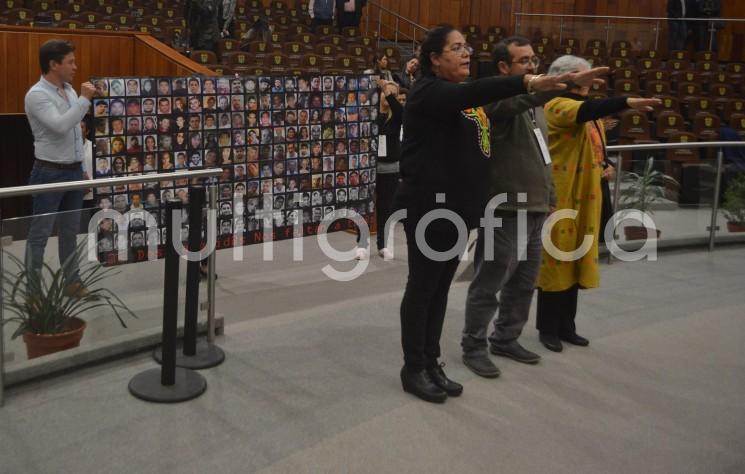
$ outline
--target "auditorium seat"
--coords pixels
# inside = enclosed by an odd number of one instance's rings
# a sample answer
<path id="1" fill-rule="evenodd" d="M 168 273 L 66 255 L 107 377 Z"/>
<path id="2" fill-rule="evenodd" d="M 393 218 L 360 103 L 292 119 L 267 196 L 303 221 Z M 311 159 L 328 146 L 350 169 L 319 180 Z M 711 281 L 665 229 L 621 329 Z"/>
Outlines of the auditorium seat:
<path id="1" fill-rule="evenodd" d="M 655 70 L 662 68 L 662 62 L 659 58 L 655 58 L 643 57 L 645 58 L 640 58 L 637 62 L 639 69 L 644 71 Z"/>
<path id="2" fill-rule="evenodd" d="M 697 61 L 695 64 L 695 70 L 700 73 L 703 79 L 706 80 L 713 75 L 719 72 L 719 65 L 717 61 Z"/>
<path id="3" fill-rule="evenodd" d="M 301 66 L 310 73 L 321 73 L 321 66 L 323 63 L 322 57 L 314 53 L 306 53 L 303 57 L 301 61 Z"/>
<path id="4" fill-rule="evenodd" d="M 626 96 L 638 96 L 640 91 L 639 85 L 637 80 L 633 79 L 618 79 L 614 81 L 614 91 L 615 95 Z"/>
<path id="5" fill-rule="evenodd" d="M 665 168 L 665 173 L 672 177 L 680 183 L 682 180 L 682 168 L 684 164 L 694 164 L 700 162 L 700 150 L 697 148 L 681 148 L 677 149 L 666 149 L 665 156 L 666 163 Z M 668 143 L 681 143 L 694 142 L 698 141 L 696 135 L 690 132 L 677 132 L 670 135 Z"/>
<path id="6" fill-rule="evenodd" d="M 663 112 L 668 111 L 673 112 L 677 114 L 681 114 L 681 110 L 680 101 L 675 97 L 668 95 L 663 95 L 659 96 L 655 95 L 655 97 L 659 98 L 662 103 L 658 106 L 654 106 L 653 109 L 652 115 L 655 119 Z"/>
<path id="7" fill-rule="evenodd" d="M 574 37 L 566 37 L 562 39 L 560 46 L 568 46 L 578 51 L 581 46 L 580 40 L 578 38 Z"/>
<path id="8" fill-rule="evenodd" d="M 700 114 L 716 114 L 716 109 L 714 101 L 706 97 L 690 97 L 683 99 L 683 103 L 686 117 L 689 121 L 693 121 Z"/>
<path id="9" fill-rule="evenodd" d="M 243 51 L 234 51 L 230 52 L 226 52 L 221 58 L 221 62 L 231 67 L 247 65 L 251 62 L 257 61 L 257 58 L 253 57 L 248 53 Z M 212 62 L 217 62 L 215 61 L 209 61 Z"/>
<path id="10" fill-rule="evenodd" d="M 707 51 L 697 51 L 694 55 L 693 60 L 698 63 L 699 62 L 704 62 L 711 61 L 715 62 L 717 59 L 715 52 Z"/>
<path id="11" fill-rule="evenodd" d="M 587 40 L 586 45 L 586 50 L 589 50 L 595 48 L 605 50 L 607 49 L 607 45 L 605 40 L 597 38 L 592 38 Z"/>
<path id="12" fill-rule="evenodd" d="M 475 35 L 477 38 L 481 36 L 481 29 L 479 25 L 475 24 L 470 24 L 468 25 L 464 25 L 462 30 L 462 33 L 471 35 Z"/>
<path id="13" fill-rule="evenodd" d="M 665 69 L 671 72 L 686 70 L 691 69 L 691 64 L 689 60 L 685 59 L 671 58 L 666 61 L 665 65 Z"/>
<path id="14" fill-rule="evenodd" d="M 685 100 L 690 97 L 697 97 L 702 95 L 702 89 L 700 83 L 688 82 L 681 82 L 677 84 L 676 88 L 678 99 Z"/>
<path id="15" fill-rule="evenodd" d="M 318 25 L 316 28 L 316 34 L 320 36 L 328 36 L 334 34 L 335 30 L 333 26 L 329 25 Z"/>
<path id="16" fill-rule="evenodd" d="M 66 10 L 68 14 L 67 18 L 74 19 L 78 19 L 83 11 L 86 9 L 84 4 L 76 2 L 68 3 L 64 9 Z"/>
<path id="17" fill-rule="evenodd" d="M 697 84 L 702 88 L 704 80 L 700 73 L 694 70 L 689 69 L 685 69 L 672 72 L 670 76 L 671 81 L 677 85 L 681 83 L 693 83 Z"/>
<path id="18" fill-rule="evenodd" d="M 217 63 L 217 58 L 216 54 L 212 51 L 206 50 L 195 50 L 190 53 L 189 58 L 199 63 L 204 65 Z"/>
<path id="19" fill-rule="evenodd" d="M 726 71 L 730 76 L 733 81 L 742 81 L 745 76 L 745 64 L 741 63 L 729 63 L 726 67 Z"/>
<path id="20" fill-rule="evenodd" d="M 82 22 L 78 20 L 67 19 L 62 21 L 58 24 L 59 29 L 60 28 L 67 29 L 84 29 L 86 25 Z"/>
<path id="21" fill-rule="evenodd" d="M 218 75 L 223 76 L 229 76 L 233 74 L 233 70 L 228 66 L 221 64 L 208 64 L 210 65 L 206 65 L 206 67 L 213 71 Z"/>
<path id="22" fill-rule="evenodd" d="M 34 0 L 30 5 L 30 9 L 36 12 L 46 12 L 50 10 L 54 9 L 55 4 L 53 1 L 45 0 Z"/>
<path id="23" fill-rule="evenodd" d="M 659 96 L 663 95 L 668 96 L 671 94 L 670 83 L 666 81 L 651 80 L 645 83 L 645 90 L 649 95 Z"/>
<path id="24" fill-rule="evenodd" d="M 355 66 L 355 62 L 353 57 L 347 55 L 343 55 L 336 58 L 334 65 L 335 68 L 341 69 L 343 74 L 353 74 L 357 73 Z"/>
<path id="25" fill-rule="evenodd" d="M 670 82 L 670 76 L 669 72 L 663 69 L 652 69 L 648 70 L 640 70 L 640 78 L 643 86 L 649 81 L 659 81 Z"/>
<path id="26" fill-rule="evenodd" d="M 290 62 L 288 56 L 280 53 L 275 52 L 268 55 L 264 62 L 264 66 L 268 68 L 271 74 L 282 74 L 284 70 L 288 67 Z"/>
<path id="27" fill-rule="evenodd" d="M 690 52 L 686 50 L 674 50 L 669 52 L 668 59 L 670 60 L 685 61 L 690 62 L 692 58 Z"/>
<path id="28" fill-rule="evenodd" d="M 719 139 L 720 118 L 714 114 L 710 113 L 698 113 L 693 120 L 692 129 L 692 133 L 697 136 L 697 138 L 703 141 L 714 141 Z"/>
<path id="29" fill-rule="evenodd" d="M 596 58 L 603 58 L 607 56 L 607 51 L 602 47 L 592 46 L 588 46 L 585 50 L 584 55 L 589 57 Z M 592 62 L 595 64 L 595 61 Z"/>
<path id="30" fill-rule="evenodd" d="M 614 80 L 622 79 L 635 80 L 639 80 L 638 73 L 638 69 L 634 67 L 622 67 L 624 68 L 619 68 L 613 71 L 613 76 Z"/>
<path id="31" fill-rule="evenodd" d="M 240 50 L 240 42 L 232 38 L 226 38 L 218 40 L 217 45 L 217 53 L 220 58 L 226 53 Z"/>
<path id="32" fill-rule="evenodd" d="M 646 113 L 636 110 L 626 110 L 620 114 L 619 132 L 618 133 L 619 137 L 635 140 L 649 140 L 651 137 L 649 120 L 648 119 Z"/>
<path id="33" fill-rule="evenodd" d="M 613 48 L 611 51 L 611 57 L 615 57 L 628 59 L 630 62 L 634 62 L 637 56 L 637 52 L 629 48 Z"/>
<path id="34" fill-rule="evenodd" d="M 611 68 L 611 74 L 617 69 L 628 67 L 631 65 L 629 58 L 617 57 L 610 57 L 607 65 Z"/>
<path id="35" fill-rule="evenodd" d="M 10 8 L 4 12 L 6 16 L 10 19 L 11 23 L 17 25 L 22 25 L 27 24 L 33 21 L 34 15 L 33 10 L 19 7 Z M 20 2 L 15 2 L 12 4 L 20 4 Z"/>
<path id="36" fill-rule="evenodd" d="M 733 114 L 730 118 L 729 122 L 729 126 L 737 131 L 740 136 L 742 140 L 745 140 L 745 114 Z"/>
<path id="37" fill-rule="evenodd" d="M 686 131 L 685 123 L 683 118 L 680 114 L 670 111 L 663 111 L 658 114 L 655 124 L 656 137 L 662 140 L 667 140 L 673 133 Z"/>
<path id="38" fill-rule="evenodd" d="M 724 121 L 729 123 L 732 117 L 738 114 L 745 114 L 745 99 L 741 98 L 735 98 L 726 102 L 723 109 L 722 113 L 722 117 Z"/>
<path id="39" fill-rule="evenodd" d="M 649 59 L 657 61 L 662 61 L 664 58 L 664 56 L 660 50 L 656 49 L 650 49 L 646 50 L 642 50 L 639 54 L 639 60 L 645 60 Z"/>

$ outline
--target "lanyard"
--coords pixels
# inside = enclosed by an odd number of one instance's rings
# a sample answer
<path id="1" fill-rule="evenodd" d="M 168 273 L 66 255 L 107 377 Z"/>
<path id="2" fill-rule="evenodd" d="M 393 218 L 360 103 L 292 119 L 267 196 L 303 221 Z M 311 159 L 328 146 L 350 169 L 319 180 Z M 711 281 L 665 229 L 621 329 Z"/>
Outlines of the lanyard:
<path id="1" fill-rule="evenodd" d="M 535 115 L 535 111 L 533 108 L 529 108 L 531 109 L 528 109 L 528 112 L 534 127 L 537 127 L 536 117 Z"/>

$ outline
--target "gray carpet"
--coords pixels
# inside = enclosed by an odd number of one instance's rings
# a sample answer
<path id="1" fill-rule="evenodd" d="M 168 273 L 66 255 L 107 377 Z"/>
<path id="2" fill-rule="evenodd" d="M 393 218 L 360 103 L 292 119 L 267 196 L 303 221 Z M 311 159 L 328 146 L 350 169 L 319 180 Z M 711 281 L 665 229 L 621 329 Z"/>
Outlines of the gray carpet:
<path id="1" fill-rule="evenodd" d="M 743 284 L 745 257 L 742 247 L 714 251 L 663 254 L 657 262 L 615 264 L 602 267 L 602 288 L 580 293 L 579 332 L 592 340 L 589 348 L 568 347 L 563 354 L 552 354 L 539 345 L 532 319 L 521 341 L 545 358 L 535 367 L 495 358 L 504 375 L 491 381 L 474 376 L 459 362 L 459 342 L 466 282 L 453 285 L 442 343 L 447 373 L 465 384 L 465 394 L 442 405 L 426 404 L 401 391 L 397 373 L 401 364 L 398 311 L 406 269 L 405 261 L 371 261 L 371 272 L 355 282 L 337 283 L 317 278 L 305 282 L 288 267 L 268 275 L 269 285 L 248 285 L 238 266 L 222 270 L 219 309 L 226 317 L 226 335 L 218 341 L 229 355 L 225 365 L 203 372 L 210 386 L 202 398 L 183 404 L 167 406 L 144 403 L 127 394 L 128 379 L 155 364 L 144 355 L 10 390 L 0 416 L 0 471 L 4 473 L 153 473 L 170 472 L 357 473 L 477 472 L 562 473 L 745 473 L 745 324 Z"/>

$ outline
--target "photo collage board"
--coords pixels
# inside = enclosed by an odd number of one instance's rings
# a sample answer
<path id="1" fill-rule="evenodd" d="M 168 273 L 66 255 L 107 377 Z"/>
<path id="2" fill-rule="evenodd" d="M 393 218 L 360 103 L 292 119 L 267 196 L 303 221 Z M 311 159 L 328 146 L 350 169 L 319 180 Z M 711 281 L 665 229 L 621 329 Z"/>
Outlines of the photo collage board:
<path id="1" fill-rule="evenodd" d="M 323 217 L 339 209 L 344 217 L 352 209 L 370 223 L 374 213 L 377 149 L 377 118 L 380 96 L 370 75 L 316 76 L 293 76 L 96 78 L 92 120 L 94 179 L 221 167 L 222 175 L 212 181 L 218 186 L 217 249 L 263 242 L 265 222 L 271 220 L 274 240 L 293 238 L 293 227 L 302 219 L 303 235 L 314 235 Z M 109 265 L 147 260 L 147 246 L 157 243 L 160 257 L 163 253 L 166 200 L 176 198 L 188 203 L 188 187 L 205 183 L 175 180 L 142 184 L 95 188 L 95 203 L 101 209 L 113 209 L 128 216 L 126 239 L 118 235 L 117 223 L 108 218 L 98 223 L 98 260 Z M 337 221 L 328 231 L 343 230 L 356 227 L 349 220 Z M 146 229 L 145 211 L 151 213 L 159 229 Z M 181 235 L 184 242 L 188 234 L 188 220 L 184 218 Z M 123 246 L 129 250 L 126 262 L 117 257 Z"/>

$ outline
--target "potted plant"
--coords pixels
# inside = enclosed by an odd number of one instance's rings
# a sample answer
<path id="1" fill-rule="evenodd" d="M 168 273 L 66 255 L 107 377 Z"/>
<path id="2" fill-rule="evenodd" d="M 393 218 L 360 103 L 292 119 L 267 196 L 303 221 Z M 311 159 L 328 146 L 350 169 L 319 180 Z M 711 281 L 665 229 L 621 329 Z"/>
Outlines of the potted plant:
<path id="1" fill-rule="evenodd" d="M 85 321 L 79 317 L 85 312 L 100 307 L 109 307 L 125 328 L 122 312 L 137 317 L 112 291 L 106 288 L 94 288 L 94 286 L 115 273 L 113 269 L 104 267 L 97 262 L 83 261 L 82 257 L 85 244 L 84 240 L 74 253 L 56 270 L 45 263 L 41 270 L 32 270 L 26 267 L 25 263 L 15 255 L 7 254 L 13 268 L 3 270 L 2 296 L 4 307 L 13 315 L 2 323 L 15 322 L 18 326 L 12 336 L 12 340 L 22 335 L 29 359 L 79 346 L 86 326 Z M 85 297 L 79 297 L 67 290 L 70 285 L 78 283 L 90 290 Z M 69 270 L 75 260 L 78 260 L 79 278 L 72 282 Z"/>
<path id="2" fill-rule="evenodd" d="M 662 199 L 665 195 L 666 188 L 670 185 L 679 187 L 678 183 L 673 178 L 654 169 L 654 160 L 651 156 L 647 160 L 641 173 L 627 172 L 622 175 L 621 182 L 629 185 L 619 191 L 619 209 L 637 210 L 650 215 L 654 212 L 651 208 L 652 204 Z M 661 230 L 655 229 L 657 235 L 650 235 L 652 230 L 642 225 L 637 226 L 624 226 L 624 233 L 627 240 L 639 240 L 651 238 L 660 238 Z"/>
<path id="3" fill-rule="evenodd" d="M 727 220 L 727 227 L 729 232 L 745 232 L 745 173 L 742 173 L 731 180 L 724 194 L 722 205 L 723 212 Z"/>

